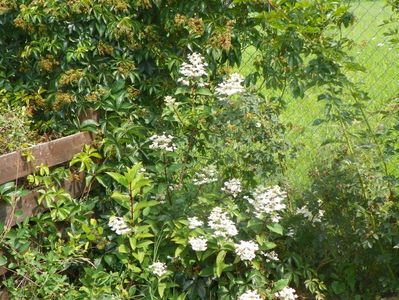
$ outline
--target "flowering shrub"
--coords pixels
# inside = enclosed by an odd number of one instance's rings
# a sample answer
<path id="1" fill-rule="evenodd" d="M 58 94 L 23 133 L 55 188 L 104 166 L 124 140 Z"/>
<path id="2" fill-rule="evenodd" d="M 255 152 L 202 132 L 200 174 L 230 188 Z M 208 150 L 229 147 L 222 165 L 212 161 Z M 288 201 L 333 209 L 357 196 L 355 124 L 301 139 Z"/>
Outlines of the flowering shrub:
<path id="1" fill-rule="evenodd" d="M 84 278 L 100 268 L 108 283 L 100 285 L 84 283 L 85 289 L 66 281 L 65 297 L 93 297 L 100 294 L 115 297 L 142 295 L 168 299 L 183 299 L 186 295 L 189 299 L 216 297 L 220 299 L 266 299 L 286 287 L 289 282 L 284 273 L 278 270 L 276 262 L 264 259 L 277 245 L 274 241 L 283 236 L 283 229 L 272 212 L 284 213 L 285 192 L 278 186 L 266 191 L 262 199 L 262 204 L 273 209 L 264 215 L 252 210 L 254 203 L 249 201 L 252 189 L 257 200 L 261 190 L 255 187 L 257 183 L 271 184 L 276 182 L 265 182 L 265 169 L 250 162 L 257 157 L 267 157 L 267 146 L 284 149 L 284 142 L 273 128 L 281 128 L 270 109 L 271 104 L 248 93 L 240 81 L 234 97 L 221 103 L 216 92 L 217 85 L 209 79 L 204 58 L 195 52 L 189 59 L 195 58 L 202 66 L 198 68 L 202 76 L 191 76 L 189 89 L 185 90 L 185 84 L 178 79 L 174 96 L 177 102 L 165 104 L 163 114 L 168 130 L 161 134 L 148 133 L 150 137 L 143 137 L 140 147 L 151 159 L 146 161 L 143 155 L 141 163 L 135 163 L 127 169 L 122 166 L 116 170 L 106 163 L 98 167 L 94 162 L 82 164 L 83 168 L 106 188 L 106 194 L 102 196 L 102 202 L 89 219 L 78 217 L 67 230 L 68 239 L 63 247 L 70 250 L 70 260 L 83 256 L 94 264 L 82 270 Z M 248 138 L 260 146 L 252 148 L 253 158 L 235 157 Z M 12 280 L 5 283 L 12 293 L 29 295 L 35 288 L 26 283 L 22 292 L 18 292 Z M 245 117 L 239 122 L 249 130 L 244 136 L 233 125 L 238 116 Z M 115 285 L 110 278 L 116 271 L 122 279 Z M 252 125 L 259 122 L 272 125 L 267 129 Z M 276 164 L 269 172 L 278 175 L 279 169 Z M 195 79 L 207 83 L 207 87 L 197 85 Z M 188 74 L 187 65 L 182 64 L 183 74 Z M 71 164 L 79 164 L 80 155 L 73 160 Z M 270 166 L 276 158 L 272 154 L 269 161 Z M 200 122 L 201 118 L 207 118 L 207 122 Z M 80 226 L 85 234 L 79 233 Z M 229 156 L 229 161 L 222 161 Z"/>
<path id="2" fill-rule="evenodd" d="M 395 217 L 394 192 L 381 183 L 383 176 L 373 177 L 361 164 L 353 163 L 354 154 L 339 161 L 350 166 L 334 178 L 346 179 L 328 184 L 316 180 L 308 194 L 299 196 L 292 193 L 285 177 L 285 156 L 291 154 L 279 117 L 287 90 L 301 97 L 309 87 L 328 85 L 329 89 L 319 99 L 327 101 L 327 117 L 345 127 L 358 118 L 359 103 L 351 106 L 338 97 L 342 83 L 348 84 L 342 69 L 354 70 L 356 66 L 343 50 L 350 41 L 337 39 L 340 27 L 349 25 L 354 20 L 340 2 L 327 0 L 302 2 L 294 1 L 112 1 L 20 1 L 0 0 L 0 79 L 0 87 L 12 95 L 24 94 L 15 100 L 17 105 L 24 102 L 33 116 L 36 127 L 68 133 L 78 130 L 90 130 L 97 133 L 95 148 L 88 147 L 71 161 L 70 166 L 33 175 L 28 183 L 37 186 L 40 197 L 48 209 L 14 228 L 2 230 L 0 264 L 11 270 L 2 283 L 15 299 L 241 299 L 296 299 L 302 296 L 320 299 L 341 297 L 354 299 L 362 292 L 374 296 L 382 286 L 385 293 L 394 292 L 397 272 L 391 270 L 389 278 L 380 271 L 394 263 L 394 252 L 386 250 L 390 243 L 399 244 L 393 221 Z M 86 173 L 86 188 L 81 199 L 72 199 L 59 185 L 65 178 L 72 179 L 77 172 Z M 242 60 L 242 49 L 253 45 L 258 50 L 250 74 L 245 77 L 236 72 Z M 82 122 L 76 117 L 87 108 L 99 110 L 99 122 Z M 369 290 L 363 286 L 370 285 L 369 275 L 376 271 L 380 279 Z M 376 185 L 364 185 L 363 174 L 378 179 Z M 258 94 L 259 87 L 268 87 L 271 97 Z M 376 255 L 383 248 L 380 260 L 370 263 L 365 260 Z M 365 255 L 363 260 L 352 253 L 353 249 Z M 328 176 L 316 176 L 318 180 L 331 180 Z M 378 214 L 378 218 L 367 213 L 368 209 Z M 351 232 L 348 240 L 341 232 Z"/>

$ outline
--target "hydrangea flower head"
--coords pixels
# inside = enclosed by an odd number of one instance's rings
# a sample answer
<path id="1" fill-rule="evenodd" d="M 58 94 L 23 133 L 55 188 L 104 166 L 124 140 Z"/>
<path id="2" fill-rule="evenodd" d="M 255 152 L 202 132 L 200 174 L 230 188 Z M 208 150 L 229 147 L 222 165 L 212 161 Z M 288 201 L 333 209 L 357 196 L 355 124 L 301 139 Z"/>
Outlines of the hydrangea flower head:
<path id="1" fill-rule="evenodd" d="M 215 90 L 216 94 L 220 96 L 221 98 L 228 97 L 229 97 L 235 94 L 243 93 L 245 90 L 242 84 L 244 80 L 244 79 L 240 74 L 236 73 L 230 75 L 227 79 L 218 85 Z"/>
<path id="2" fill-rule="evenodd" d="M 200 220 L 196 217 L 190 217 L 192 218 L 188 218 L 189 224 L 189 228 L 192 229 L 193 229 L 203 226 L 203 221 Z"/>
<path id="3" fill-rule="evenodd" d="M 191 237 L 189 240 L 189 242 L 191 246 L 194 251 L 205 251 L 207 248 L 207 240 L 205 238 L 201 238 Z"/>
<path id="4" fill-rule="evenodd" d="M 236 254 L 240 257 L 241 260 L 249 260 L 249 261 L 253 260 L 256 256 L 255 252 L 258 250 L 259 250 L 259 245 L 252 241 L 240 241 L 240 243 L 234 245 Z"/>
<path id="5" fill-rule="evenodd" d="M 174 106 L 176 103 L 176 99 L 171 96 L 166 96 L 164 99 L 165 105 L 170 106 Z"/>
<path id="6" fill-rule="evenodd" d="M 194 82 L 199 86 L 205 86 L 205 84 L 202 80 L 202 76 L 207 76 L 206 67 L 209 65 L 205 61 L 204 57 L 198 53 L 193 53 L 188 55 L 188 63 L 186 62 L 182 64 L 179 71 L 182 77 L 177 80 L 180 83 L 187 86 Z"/>
<path id="7" fill-rule="evenodd" d="M 262 252 L 262 256 L 263 254 L 266 258 L 266 262 L 276 261 L 280 261 L 279 260 L 278 254 L 274 251 L 270 251 L 272 252 L 268 252 L 266 253 Z"/>
<path id="8" fill-rule="evenodd" d="M 166 264 L 158 261 L 156 262 L 155 262 L 151 265 L 149 267 L 152 273 L 160 277 L 164 275 L 167 271 L 167 269 Z"/>
<path id="9" fill-rule="evenodd" d="M 164 134 L 160 135 L 154 135 L 149 138 L 150 139 L 151 143 L 149 147 L 150 149 L 159 150 L 163 150 L 171 152 L 175 151 L 177 149 L 176 145 L 172 143 L 173 137 L 174 136 Z"/>
<path id="10" fill-rule="evenodd" d="M 202 172 L 197 172 L 194 177 L 193 182 L 194 185 L 202 185 L 210 183 L 217 181 L 217 171 L 215 166 L 211 165 L 205 168 L 204 168 Z"/>
<path id="11" fill-rule="evenodd" d="M 227 213 L 223 212 L 221 208 L 219 207 L 215 207 L 211 212 L 211 213 L 208 219 L 208 224 L 210 228 L 214 230 L 214 236 L 217 237 L 229 237 L 236 236 L 238 233 L 237 229 L 233 221 L 231 221 L 229 217 L 228 218 Z"/>
<path id="12" fill-rule="evenodd" d="M 241 185 L 241 183 L 239 179 L 234 178 L 225 182 L 224 181 L 224 186 L 221 190 L 231 195 L 235 198 L 242 190 Z"/>
<path id="13" fill-rule="evenodd" d="M 123 235 L 129 233 L 131 230 L 126 223 L 123 218 L 119 217 L 112 216 L 109 220 L 108 225 L 111 229 L 113 231 L 117 234 L 119 235 Z"/>
<path id="14" fill-rule="evenodd" d="M 282 190 L 279 186 L 268 187 L 258 186 L 253 193 L 253 198 L 249 197 L 245 197 L 249 203 L 253 205 L 255 212 L 256 217 L 261 218 L 263 214 L 270 215 L 273 221 L 277 223 L 280 219 L 280 216 L 278 214 L 279 211 L 283 210 L 287 207 L 284 202 L 287 196 L 286 192 Z"/>
<path id="15" fill-rule="evenodd" d="M 296 291 L 292 288 L 288 287 L 286 287 L 281 290 L 281 291 L 275 293 L 275 297 L 276 297 L 281 300 L 294 300 L 299 297 L 296 295 Z"/>
<path id="16" fill-rule="evenodd" d="M 248 291 L 246 292 L 239 297 L 238 300 L 262 300 L 261 296 L 255 291 Z"/>

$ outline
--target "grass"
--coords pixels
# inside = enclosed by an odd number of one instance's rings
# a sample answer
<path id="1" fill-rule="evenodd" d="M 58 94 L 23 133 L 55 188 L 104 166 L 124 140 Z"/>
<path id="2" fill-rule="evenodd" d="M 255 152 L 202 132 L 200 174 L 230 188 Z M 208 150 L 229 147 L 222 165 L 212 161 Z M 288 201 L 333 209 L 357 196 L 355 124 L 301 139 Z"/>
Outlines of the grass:
<path id="1" fill-rule="evenodd" d="M 373 127 L 380 126 L 384 121 L 372 112 L 382 107 L 385 103 L 399 94 L 399 54 L 389 46 L 384 33 L 389 28 L 380 25 L 391 16 L 390 8 L 385 6 L 385 0 L 368 1 L 358 0 L 352 1 L 351 8 L 356 17 L 355 25 L 343 31 L 343 36 L 353 39 L 355 43 L 351 53 L 367 70 L 363 73 L 351 75 L 353 80 L 361 84 L 364 90 L 368 92 L 371 100 L 367 107 L 368 113 L 374 116 L 371 122 Z M 331 124 L 312 126 L 314 120 L 323 116 L 324 104 L 317 101 L 317 96 L 322 91 L 314 90 L 309 92 L 304 99 L 288 99 L 288 106 L 282 115 L 282 120 L 290 128 L 287 134 L 287 138 L 291 144 L 299 149 L 297 156 L 288 160 L 287 180 L 293 184 L 293 188 L 298 191 L 306 189 L 310 183 L 308 174 L 316 164 L 322 162 L 323 158 L 329 155 L 329 148 L 325 146 L 321 149 L 323 141 L 327 138 L 333 136 L 337 130 L 336 125 Z M 249 59 L 253 55 L 254 49 L 248 49 L 246 54 Z"/>

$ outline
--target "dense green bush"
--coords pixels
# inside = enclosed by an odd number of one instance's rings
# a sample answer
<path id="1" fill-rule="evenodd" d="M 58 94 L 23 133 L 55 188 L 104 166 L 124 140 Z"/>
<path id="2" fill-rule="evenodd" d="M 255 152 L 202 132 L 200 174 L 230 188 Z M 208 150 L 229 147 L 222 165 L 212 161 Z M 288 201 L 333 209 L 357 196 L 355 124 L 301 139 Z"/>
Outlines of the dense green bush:
<path id="1" fill-rule="evenodd" d="M 284 177 L 285 157 L 291 150 L 284 138 L 284 127 L 279 121 L 285 92 L 289 90 L 296 96 L 303 96 L 307 88 L 317 85 L 331 88 L 321 98 L 331 107 L 325 121 L 341 122 L 343 129 L 357 119 L 356 105 L 341 105 L 341 86 L 350 84 L 344 75 L 344 70 L 358 68 L 344 52 L 350 41 L 339 38 L 339 30 L 353 21 L 345 6 L 333 1 L 160 1 L 71 0 L 67 1 L 21 1 L 1 0 L 0 8 L 0 87 L 12 95 L 23 92 L 24 97 L 15 97 L 15 105 L 26 104 L 35 121 L 33 126 L 44 132 L 61 132 L 65 134 L 78 130 L 90 130 L 97 133 L 95 148 L 88 146 L 71 161 L 69 168 L 49 170 L 43 166 L 28 179 L 28 183 L 38 188 L 39 198 L 49 209 L 13 228 L 5 228 L 0 237 L 3 252 L 0 263 L 12 271 L 3 282 L 14 299 L 262 299 L 295 299 L 296 295 L 324 298 L 378 295 L 394 291 L 395 272 L 381 290 L 378 284 L 365 290 L 366 280 L 353 283 L 353 272 L 378 270 L 380 284 L 385 278 L 381 268 L 361 258 L 354 266 L 352 249 L 363 249 L 365 232 L 342 235 L 343 228 L 371 223 L 359 202 L 372 201 L 376 198 L 364 197 L 361 179 L 367 173 L 344 169 L 332 177 L 316 178 L 312 195 L 299 199 L 289 193 L 289 184 Z M 64 178 L 73 179 L 78 172 L 86 172 L 86 190 L 80 199 L 72 199 L 59 185 Z M 254 46 L 259 50 L 253 71 L 245 80 L 232 69 L 240 66 L 243 48 Z M 98 110 L 100 121 L 79 122 L 78 114 L 87 109 Z M 364 213 L 360 217 L 336 219 L 337 211 L 359 212 L 362 208 Z M 374 228 L 394 231 L 393 225 L 380 217 Z M 266 86 L 275 97 L 267 98 L 257 93 L 260 84 Z M 371 237 L 370 250 L 363 250 L 365 255 L 376 254 L 375 237 Z M 384 247 L 394 234 L 378 235 Z M 369 187 L 382 201 L 384 188 Z M 342 250 L 327 251 L 347 237 Z M 393 261 L 392 252 L 385 251 L 384 265 Z M 344 185 L 336 189 L 330 184 L 341 177 Z M 323 221 L 319 227 L 312 227 L 318 218 Z M 317 254 L 319 244 L 328 249 Z M 355 174 L 360 179 L 350 180 L 349 174 Z M 303 206 L 298 217 L 297 202 Z M 343 256 L 344 264 L 334 261 Z"/>

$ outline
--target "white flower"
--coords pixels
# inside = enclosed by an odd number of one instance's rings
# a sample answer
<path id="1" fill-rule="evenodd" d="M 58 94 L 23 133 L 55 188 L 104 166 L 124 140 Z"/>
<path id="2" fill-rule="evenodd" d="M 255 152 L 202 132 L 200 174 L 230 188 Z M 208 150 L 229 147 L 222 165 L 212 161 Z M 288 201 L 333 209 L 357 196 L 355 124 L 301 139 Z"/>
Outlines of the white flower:
<path id="1" fill-rule="evenodd" d="M 204 58 L 201 54 L 197 53 L 193 53 L 188 55 L 188 57 L 189 63 L 183 63 L 180 68 L 179 72 L 185 77 L 190 78 L 196 78 L 204 76 L 207 76 L 206 68 L 208 64 L 204 62 Z"/>
<path id="2" fill-rule="evenodd" d="M 174 106 L 176 102 L 176 99 L 170 96 L 166 96 L 164 99 L 165 104 L 168 106 Z"/>
<path id="3" fill-rule="evenodd" d="M 288 230 L 286 234 L 286 236 L 288 236 L 292 238 L 295 236 L 295 230 L 296 229 L 292 228 Z"/>
<path id="4" fill-rule="evenodd" d="M 258 186 L 253 193 L 253 198 L 245 197 L 248 202 L 254 206 L 255 212 L 256 217 L 261 218 L 263 214 L 271 215 L 273 222 L 277 222 L 282 218 L 278 214 L 278 212 L 286 208 L 286 206 L 283 202 L 286 198 L 286 193 L 278 186 L 268 187 Z"/>
<path id="5" fill-rule="evenodd" d="M 235 178 L 228 181 L 224 182 L 224 186 L 221 190 L 227 193 L 232 195 L 234 198 L 242 191 L 241 187 L 241 183 L 239 179 L 235 179 Z"/>
<path id="6" fill-rule="evenodd" d="M 306 205 L 300 208 L 297 208 L 296 214 L 300 214 L 302 215 L 310 221 L 312 220 L 313 216 L 313 215 L 310 211 Z"/>
<path id="7" fill-rule="evenodd" d="M 272 252 L 266 252 L 268 253 L 262 252 L 260 253 L 266 257 L 266 262 L 276 261 L 280 261 L 279 260 L 278 254 L 274 251 L 270 251 Z"/>
<path id="8" fill-rule="evenodd" d="M 380 42 L 382 43 L 378 43 L 377 46 L 379 47 L 383 47 L 384 45 L 384 43 Z"/>
<path id="9" fill-rule="evenodd" d="M 255 127 L 260 128 L 262 126 L 261 122 L 256 122 L 255 125 Z"/>
<path id="10" fill-rule="evenodd" d="M 255 252 L 258 250 L 259 250 L 258 244 L 252 241 L 240 241 L 240 243 L 239 244 L 235 244 L 234 243 L 236 255 L 237 253 L 238 257 L 239 255 L 241 260 L 253 260 L 256 256 Z"/>
<path id="11" fill-rule="evenodd" d="M 166 264 L 158 261 L 159 262 L 155 262 L 151 265 L 149 267 L 153 274 L 160 277 L 164 275 L 167 271 Z"/>
<path id="12" fill-rule="evenodd" d="M 163 150 L 172 152 L 176 150 L 176 148 L 175 144 L 172 143 L 173 137 L 174 136 L 164 134 L 160 135 L 154 135 L 149 138 L 150 141 L 152 142 L 150 146 L 149 147 L 150 149 Z"/>
<path id="13" fill-rule="evenodd" d="M 227 79 L 218 85 L 215 90 L 216 94 L 223 97 L 224 96 L 231 96 L 235 94 L 241 93 L 245 91 L 244 87 L 242 85 L 244 79 L 240 74 L 236 73 L 230 75 Z"/>
<path id="14" fill-rule="evenodd" d="M 197 217 L 190 217 L 192 218 L 188 218 L 189 223 L 189 227 L 190 229 L 194 229 L 198 227 L 201 227 L 203 225 L 203 221 L 200 220 L 199 221 Z"/>
<path id="15" fill-rule="evenodd" d="M 196 185 L 201 185 L 214 182 L 217 181 L 217 171 L 215 166 L 211 165 L 207 167 L 200 173 L 196 173 L 195 176 L 193 180 L 193 184 Z"/>
<path id="16" fill-rule="evenodd" d="M 273 223 L 279 223 L 279 222 L 282 218 L 281 216 L 276 213 L 274 213 L 271 215 L 271 219 Z"/>
<path id="17" fill-rule="evenodd" d="M 123 235 L 129 233 L 130 231 L 131 230 L 123 219 L 124 218 L 119 217 L 111 216 L 109 220 L 108 225 L 111 229 L 113 231 L 117 234 L 119 235 Z"/>
<path id="18" fill-rule="evenodd" d="M 298 297 L 295 290 L 289 287 L 286 287 L 280 291 L 275 293 L 275 297 L 282 300 L 294 300 Z"/>
<path id="19" fill-rule="evenodd" d="M 238 300 L 262 300 L 261 296 L 255 291 L 248 291 L 246 292 L 239 297 Z"/>
<path id="20" fill-rule="evenodd" d="M 314 223 L 323 221 L 320 219 L 323 217 L 324 213 L 324 211 L 320 209 L 319 209 L 317 213 L 313 215 L 313 213 L 309 210 L 307 206 L 305 205 L 304 207 L 298 208 L 296 213 L 302 215 L 311 222 Z"/>
<path id="21" fill-rule="evenodd" d="M 179 78 L 177 81 L 177 82 L 183 84 L 181 85 L 189 86 L 190 84 L 189 80 L 183 78 Z"/>
<path id="22" fill-rule="evenodd" d="M 191 246 L 194 251 L 205 251 L 207 248 L 207 240 L 204 238 L 199 238 L 191 237 L 189 240 L 189 242 Z"/>
<path id="23" fill-rule="evenodd" d="M 395 249 L 399 249 L 399 244 L 398 244 L 393 247 Z"/>
<path id="24" fill-rule="evenodd" d="M 214 236 L 217 237 L 231 237 L 237 235 L 238 233 L 237 229 L 235 225 L 228 217 L 226 213 L 222 211 L 223 210 L 219 207 L 215 207 L 212 211 L 208 219 L 208 224 L 210 228 L 214 230 Z"/>

